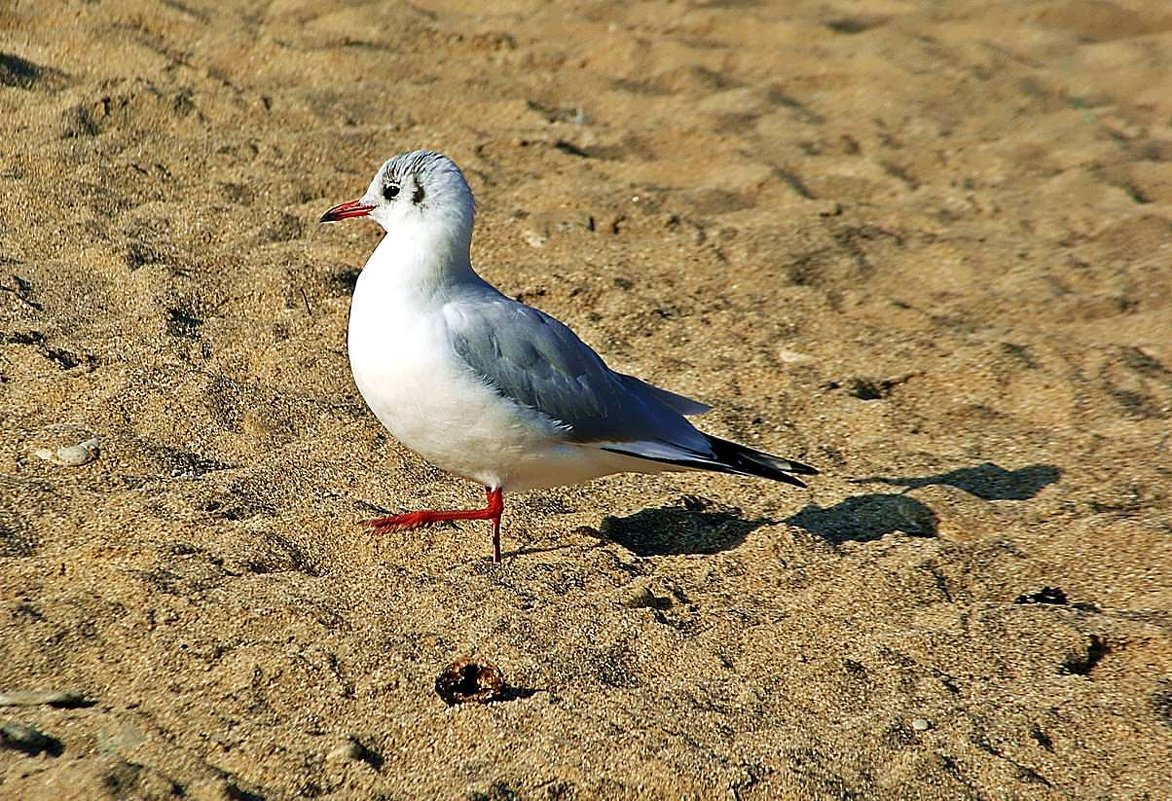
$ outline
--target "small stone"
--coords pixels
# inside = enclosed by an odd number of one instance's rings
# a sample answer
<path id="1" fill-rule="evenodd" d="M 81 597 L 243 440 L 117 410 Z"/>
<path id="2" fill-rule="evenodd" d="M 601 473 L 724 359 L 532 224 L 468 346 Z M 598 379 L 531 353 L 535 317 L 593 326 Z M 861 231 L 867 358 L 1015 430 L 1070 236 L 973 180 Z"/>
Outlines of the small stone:
<path id="1" fill-rule="evenodd" d="M 435 684 L 435 691 L 449 706 L 461 703 L 487 703 L 504 697 L 505 683 L 502 672 L 492 663 L 486 660 L 460 659 L 447 666 L 437 677 Z"/>
<path id="2" fill-rule="evenodd" d="M 911 722 L 912 728 L 916 731 L 921 732 L 926 731 L 931 728 L 931 723 L 927 720 L 923 718 L 916 718 Z"/>
<path id="3" fill-rule="evenodd" d="M 780 348 L 777 353 L 779 360 L 786 364 L 802 364 L 814 361 L 814 357 L 807 354 L 784 348 Z"/>
<path id="4" fill-rule="evenodd" d="M 112 723 L 99 729 L 97 733 L 97 746 L 99 753 L 108 754 L 118 754 L 128 752 L 147 740 L 147 735 L 138 726 L 124 721 Z"/>
<path id="5" fill-rule="evenodd" d="M 64 466 L 81 466 L 96 460 L 100 453 L 100 446 L 99 439 L 94 437 L 72 446 L 61 447 L 54 450 L 47 448 L 41 448 L 32 452 L 35 456 L 51 463 Z"/>
<path id="6" fill-rule="evenodd" d="M 335 762 L 352 762 L 362 760 L 364 753 L 364 749 L 358 742 L 351 738 L 347 738 L 344 742 L 340 743 L 329 751 L 326 756 L 327 760 Z"/>
<path id="7" fill-rule="evenodd" d="M 326 754 L 327 761 L 338 764 L 346 764 L 363 762 L 375 770 L 381 770 L 385 761 L 383 756 L 363 743 L 356 734 L 350 734 L 345 737 L 336 740 L 336 745 L 329 750 Z"/>
<path id="8" fill-rule="evenodd" d="M 29 755 L 36 755 L 43 752 L 56 756 L 63 752 L 63 745 L 60 740 L 44 733 L 29 725 L 14 721 L 6 721 L 0 725 L 0 746 L 25 753 Z"/>
<path id="9" fill-rule="evenodd" d="M 642 585 L 631 590 L 622 600 L 623 606 L 633 609 L 640 609 L 644 608 L 658 610 L 664 610 L 670 608 L 671 602 L 669 598 L 656 596 L 648 586 Z"/>
<path id="10" fill-rule="evenodd" d="M 1055 605 L 1065 605 L 1069 602 L 1063 588 L 1057 587 L 1044 586 L 1041 590 L 1033 593 L 1023 594 L 1019 595 L 1014 601 L 1015 604 L 1024 605 L 1038 604 Z"/>
<path id="11" fill-rule="evenodd" d="M 85 697 L 82 693 L 70 690 L 14 690 L 0 693 L 0 706 L 31 706 L 46 705 L 59 708 L 76 708 L 93 706 L 96 702 Z"/>
<path id="12" fill-rule="evenodd" d="M 183 796 L 186 801 L 231 801 L 242 798 L 248 798 L 236 784 L 224 778 L 213 776 L 197 780 L 185 786 Z"/>
<path id="13" fill-rule="evenodd" d="M 636 588 L 625 597 L 622 602 L 625 607 L 632 608 L 647 608 L 654 607 L 657 599 L 652 592 L 647 586 L 641 586 Z"/>
<path id="14" fill-rule="evenodd" d="M 543 248 L 549 239 L 548 234 L 535 230 L 529 230 L 524 233 L 524 239 L 529 246 L 535 248 Z"/>

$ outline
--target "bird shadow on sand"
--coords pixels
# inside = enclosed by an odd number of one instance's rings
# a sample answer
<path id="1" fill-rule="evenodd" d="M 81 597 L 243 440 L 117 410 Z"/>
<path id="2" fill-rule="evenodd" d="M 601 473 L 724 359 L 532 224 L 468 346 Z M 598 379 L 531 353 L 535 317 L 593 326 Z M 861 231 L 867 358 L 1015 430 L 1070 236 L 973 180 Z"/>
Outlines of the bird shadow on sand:
<path id="1" fill-rule="evenodd" d="M 741 517 L 739 509 L 730 507 L 712 508 L 708 501 L 688 495 L 679 504 L 641 511 L 625 517 L 607 517 L 602 520 L 600 530 L 602 537 L 617 543 L 639 556 L 698 554 L 710 554 L 734 548 L 742 543 L 751 532 L 774 521 L 768 519 L 746 520 Z"/>
<path id="2" fill-rule="evenodd" d="M 618 543 L 639 556 L 694 554 L 710 554 L 738 547 L 756 528 L 778 522 L 767 518 L 745 520 L 737 508 L 718 508 L 702 498 L 687 496 L 674 505 L 641 511 L 626 517 L 605 517 L 600 526 L 601 537 Z M 901 492 L 859 494 L 826 508 L 811 504 L 781 522 L 800 528 L 835 545 L 850 541 L 867 542 L 896 532 L 919 537 L 932 537 L 938 534 L 939 517 L 928 505 Z M 903 492 L 932 485 L 954 486 L 984 500 L 1028 500 L 1061 478 L 1062 470 L 1054 465 L 1040 464 L 1009 471 L 991 462 L 942 473 L 916 477 L 882 476 L 852 479 L 851 484 L 875 483 L 903 487 Z"/>
<path id="3" fill-rule="evenodd" d="M 830 507 L 809 506 L 783 521 L 804 529 L 835 544 L 850 541 L 870 541 L 898 531 L 913 536 L 933 536 L 937 534 L 939 519 L 932 509 L 920 501 L 901 493 L 876 493 L 854 496 Z M 855 484 L 876 483 L 902 487 L 905 491 L 935 485 L 948 485 L 962 490 L 984 500 L 1029 500 L 1062 476 L 1060 468 L 1047 464 L 1033 465 L 1010 471 L 991 462 L 943 473 L 917 477 L 871 477 L 852 479 Z"/>
<path id="4" fill-rule="evenodd" d="M 887 493 L 853 496 L 829 507 L 809 505 L 783 522 L 798 527 L 836 545 L 849 541 L 864 542 L 878 539 L 896 531 L 915 536 L 929 537 L 937 535 L 938 517 L 929 507 L 919 501 L 900 494 Z"/>
<path id="5" fill-rule="evenodd" d="M 888 477 L 880 476 L 852 479 L 851 483 L 877 483 L 903 487 L 908 490 L 934 485 L 947 485 L 963 490 L 984 500 L 1027 500 L 1036 496 L 1041 490 L 1060 479 L 1062 472 L 1057 466 L 1048 464 L 1032 465 L 1014 470 L 1007 470 L 994 463 L 988 462 L 979 465 L 922 477 Z"/>

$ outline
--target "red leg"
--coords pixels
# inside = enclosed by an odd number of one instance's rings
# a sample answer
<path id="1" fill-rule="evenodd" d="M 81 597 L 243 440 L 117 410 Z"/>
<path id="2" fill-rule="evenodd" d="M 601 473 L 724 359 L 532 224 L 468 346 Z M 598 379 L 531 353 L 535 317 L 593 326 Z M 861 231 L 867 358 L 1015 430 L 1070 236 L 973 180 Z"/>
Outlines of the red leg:
<path id="1" fill-rule="evenodd" d="M 501 520 L 500 512 L 498 510 L 498 514 L 492 519 L 493 562 L 498 564 L 502 561 L 501 550 L 500 528 Z M 500 502 L 503 510 L 503 501 Z M 491 504 L 491 493 L 489 503 Z"/>
<path id="2" fill-rule="evenodd" d="M 364 521 L 364 525 L 371 527 L 377 533 L 410 530 L 439 522 L 461 520 L 491 520 L 493 535 L 493 561 L 498 564 L 501 560 L 500 541 L 500 523 L 503 510 L 503 496 L 500 488 L 486 488 L 487 496 L 486 507 L 482 509 L 437 511 L 433 510 L 423 510 Z"/>

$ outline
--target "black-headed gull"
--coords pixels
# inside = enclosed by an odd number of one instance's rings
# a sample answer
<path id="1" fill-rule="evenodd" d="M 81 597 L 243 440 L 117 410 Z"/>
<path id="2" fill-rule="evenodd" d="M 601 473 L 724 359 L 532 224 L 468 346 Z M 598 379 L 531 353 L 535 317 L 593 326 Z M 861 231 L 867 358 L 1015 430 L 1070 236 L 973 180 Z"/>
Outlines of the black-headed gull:
<path id="1" fill-rule="evenodd" d="M 410 512 L 367 521 L 376 531 L 407 529 L 447 520 L 492 520 L 493 562 L 499 562 L 503 493 L 579 483 L 613 473 L 703 470 L 763 477 L 804 487 L 796 475 L 817 474 L 811 467 L 702 433 L 684 418 L 709 411 L 708 406 L 612 370 L 564 324 L 501 293 L 474 272 L 469 254 L 474 222 L 474 197 L 458 166 L 435 152 L 415 151 L 386 160 L 360 199 L 336 206 L 321 216 L 322 223 L 369 216 L 387 231 L 358 277 L 351 305 L 348 334 L 349 359 L 356 385 L 373 413 L 401 443 L 444 470 L 487 487 L 487 503 L 484 509 Z"/>

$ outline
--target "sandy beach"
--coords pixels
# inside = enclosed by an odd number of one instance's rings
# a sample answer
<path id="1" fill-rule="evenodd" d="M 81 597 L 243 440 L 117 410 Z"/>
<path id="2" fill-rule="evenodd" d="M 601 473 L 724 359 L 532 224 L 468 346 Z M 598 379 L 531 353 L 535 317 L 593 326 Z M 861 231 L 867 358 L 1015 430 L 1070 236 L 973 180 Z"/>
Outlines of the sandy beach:
<path id="1" fill-rule="evenodd" d="M 1172 9 L 1156 0 L 678 2 L 229 2 L 192 0 L 14 3 L 0 5 L 0 799 L 26 800 L 561 799 L 1167 799 L 1172 731 Z M 463 166 L 479 203 L 473 262 L 502 291 L 564 320 L 615 368 L 712 405 L 699 428 L 819 467 L 807 490 L 718 474 L 627 475 L 507 499 L 503 564 L 491 564 L 488 525 L 476 522 L 375 537 L 358 523 L 377 514 L 479 503 L 482 489 L 441 473 L 395 443 L 360 400 L 346 362 L 346 319 L 353 282 L 381 233 L 374 224 L 318 225 L 325 209 L 360 195 L 385 158 L 416 147 L 443 151 Z M 463 657 L 498 667 L 506 688 L 494 702 L 447 705 L 434 690 L 440 671 Z"/>

